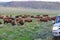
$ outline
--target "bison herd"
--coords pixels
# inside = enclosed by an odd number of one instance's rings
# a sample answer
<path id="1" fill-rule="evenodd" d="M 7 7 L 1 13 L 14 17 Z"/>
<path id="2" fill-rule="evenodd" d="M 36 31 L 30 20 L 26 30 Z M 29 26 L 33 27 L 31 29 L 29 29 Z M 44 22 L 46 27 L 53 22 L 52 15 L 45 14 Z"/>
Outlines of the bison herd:
<path id="1" fill-rule="evenodd" d="M 25 22 L 32 22 L 32 18 L 37 19 L 37 21 L 44 22 L 46 22 L 51 21 L 56 19 L 56 15 L 55 17 L 50 17 L 47 15 L 41 15 L 43 16 L 37 15 L 32 16 L 34 15 L 19 15 L 15 16 L 9 15 L 11 16 L 6 15 L 2 16 L 3 15 L 0 15 L 0 19 L 2 19 L 4 24 L 8 24 L 9 23 L 13 25 L 20 24 L 20 25 L 24 25 Z M 3 23 L 1 22 L 0 22 L 1 25 Z"/>

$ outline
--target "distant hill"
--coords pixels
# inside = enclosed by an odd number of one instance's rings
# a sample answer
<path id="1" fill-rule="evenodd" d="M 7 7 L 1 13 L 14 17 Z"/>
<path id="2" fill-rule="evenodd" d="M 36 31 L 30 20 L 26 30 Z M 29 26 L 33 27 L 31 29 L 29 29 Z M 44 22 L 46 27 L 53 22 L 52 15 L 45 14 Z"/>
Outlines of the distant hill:
<path id="1" fill-rule="evenodd" d="M 27 8 L 40 9 L 48 9 L 52 10 L 50 9 L 56 10 L 60 10 L 60 2 L 48 2 L 36 1 L 14 1 L 10 2 L 2 2 L 1 1 L 0 6 L 7 7 L 22 7 Z"/>

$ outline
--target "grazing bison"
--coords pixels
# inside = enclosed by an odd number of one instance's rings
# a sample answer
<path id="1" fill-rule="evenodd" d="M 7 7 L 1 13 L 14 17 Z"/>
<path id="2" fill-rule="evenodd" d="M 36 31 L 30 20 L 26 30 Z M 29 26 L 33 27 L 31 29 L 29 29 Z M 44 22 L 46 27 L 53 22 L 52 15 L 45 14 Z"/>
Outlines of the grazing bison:
<path id="1" fill-rule="evenodd" d="M 13 26 L 16 25 L 15 20 L 14 18 L 13 20 L 12 18 L 11 23 Z"/>
<path id="2" fill-rule="evenodd" d="M 57 16 L 53 17 L 50 19 L 55 21 L 56 17 Z"/>
<path id="3" fill-rule="evenodd" d="M 49 21 L 44 18 L 41 18 L 40 21 L 43 22 L 47 22 Z"/>
<path id="4" fill-rule="evenodd" d="M 27 15 L 27 17 L 31 17 L 31 15 Z"/>
<path id="5" fill-rule="evenodd" d="M 15 17 L 15 18 L 24 17 L 23 15 L 18 15 L 16 16 Z"/>
<path id="6" fill-rule="evenodd" d="M 19 16 L 15 16 L 15 18 L 19 18 Z"/>
<path id="7" fill-rule="evenodd" d="M 45 17 L 46 20 L 51 21 L 51 19 L 47 14 L 42 16 Z"/>
<path id="8" fill-rule="evenodd" d="M 20 17 L 18 18 L 16 18 L 16 22 L 21 25 L 24 25 L 23 19 Z"/>
<path id="9" fill-rule="evenodd" d="M 29 17 L 25 19 L 25 22 L 32 22 L 32 19 Z"/>
<path id="10" fill-rule="evenodd" d="M 15 20 L 15 18 L 14 17 L 10 17 L 10 22 L 13 26 L 16 25 Z"/>
<path id="11" fill-rule="evenodd" d="M 40 18 L 40 15 L 36 15 L 35 18 Z"/>
<path id="12" fill-rule="evenodd" d="M 42 17 L 44 18 L 40 18 L 40 21 L 46 22 L 51 21 L 50 17 L 46 16 Z"/>
<path id="13" fill-rule="evenodd" d="M 3 18 L 4 24 L 6 23 L 10 23 L 11 22 L 9 16 L 7 16 Z"/>
<path id="14" fill-rule="evenodd" d="M 15 20 L 14 18 L 5 17 L 3 20 L 5 25 L 5 23 L 9 23 L 13 25 L 13 26 L 16 25 Z"/>
<path id="15" fill-rule="evenodd" d="M 33 14 L 31 17 L 32 18 L 34 18 Z"/>
<path id="16" fill-rule="evenodd" d="M 46 14 L 44 15 L 42 16 L 49 16 Z"/>
<path id="17" fill-rule="evenodd" d="M 19 17 L 22 17 L 22 15 L 19 15 Z"/>
<path id="18" fill-rule="evenodd" d="M 29 16 L 27 15 L 23 15 L 22 18 L 27 18 Z"/>

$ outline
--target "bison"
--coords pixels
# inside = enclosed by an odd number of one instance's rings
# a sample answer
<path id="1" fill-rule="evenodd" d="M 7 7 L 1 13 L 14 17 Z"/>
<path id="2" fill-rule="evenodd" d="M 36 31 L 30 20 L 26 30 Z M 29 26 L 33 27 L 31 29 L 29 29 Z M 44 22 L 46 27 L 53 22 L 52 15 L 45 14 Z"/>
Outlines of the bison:
<path id="1" fill-rule="evenodd" d="M 50 19 L 55 21 L 56 17 L 57 16 L 53 17 Z"/>
<path id="2" fill-rule="evenodd" d="M 24 25 L 23 19 L 20 17 L 18 18 L 16 18 L 16 22 L 21 25 Z"/>
<path id="3" fill-rule="evenodd" d="M 10 19 L 9 16 L 7 16 L 3 18 L 4 24 L 6 23 L 10 23 Z"/>
<path id="4" fill-rule="evenodd" d="M 29 17 L 25 19 L 25 22 L 32 22 L 32 19 Z"/>
<path id="5" fill-rule="evenodd" d="M 46 22 L 51 21 L 50 17 L 46 16 L 42 18 L 40 18 L 40 21 Z"/>
<path id="6" fill-rule="evenodd" d="M 27 15 L 23 15 L 22 18 L 27 18 L 28 16 Z"/>
<path id="7" fill-rule="evenodd" d="M 35 18 L 40 18 L 40 15 L 36 15 Z"/>
<path id="8" fill-rule="evenodd" d="M 31 17 L 32 18 L 34 18 L 33 14 Z"/>
<path id="9" fill-rule="evenodd" d="M 7 23 L 8 24 L 9 23 L 13 25 L 15 25 L 15 18 L 10 17 L 12 18 L 9 17 L 9 16 L 7 16 L 3 18 L 4 24 Z"/>

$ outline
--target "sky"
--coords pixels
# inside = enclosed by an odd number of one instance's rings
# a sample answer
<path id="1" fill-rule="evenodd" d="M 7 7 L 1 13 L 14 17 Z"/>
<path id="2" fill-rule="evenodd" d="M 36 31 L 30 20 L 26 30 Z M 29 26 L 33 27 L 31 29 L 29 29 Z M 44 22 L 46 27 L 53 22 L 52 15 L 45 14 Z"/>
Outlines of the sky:
<path id="1" fill-rule="evenodd" d="M 56 2 L 60 2 L 60 0 L 0 0 L 0 2 L 4 2 L 15 1 L 45 1 Z"/>

